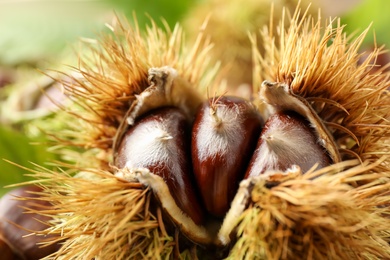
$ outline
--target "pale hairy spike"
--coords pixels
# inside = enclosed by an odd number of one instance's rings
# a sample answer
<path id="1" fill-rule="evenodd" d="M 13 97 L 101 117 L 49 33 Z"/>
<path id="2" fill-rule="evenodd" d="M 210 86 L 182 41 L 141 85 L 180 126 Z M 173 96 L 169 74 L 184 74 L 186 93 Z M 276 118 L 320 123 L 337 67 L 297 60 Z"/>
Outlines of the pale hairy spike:
<path id="1" fill-rule="evenodd" d="M 233 259 L 258 255 L 267 258 L 294 258 L 298 254 L 304 257 L 323 258 L 321 257 L 343 258 L 367 257 L 372 259 L 390 257 L 389 253 L 388 236 L 383 230 L 387 230 L 389 225 L 384 214 L 388 214 L 388 208 L 377 209 L 375 205 L 383 205 L 390 202 L 390 198 L 386 193 L 390 186 L 385 180 L 389 172 L 375 173 L 371 172 L 387 159 L 383 158 L 376 163 L 366 162 L 360 164 L 358 160 L 341 162 L 315 171 L 310 171 L 305 174 L 279 174 L 283 179 L 278 185 L 271 188 L 267 188 L 267 177 L 259 176 L 263 181 L 256 181 L 254 185 L 250 187 L 251 196 L 254 206 L 247 207 L 240 216 L 235 215 L 233 209 L 229 216 L 234 223 L 238 223 L 237 230 L 239 239 L 234 246 L 229 257 Z M 357 181 L 367 183 L 359 187 L 353 187 Z M 240 209 L 242 202 L 237 200 L 238 206 L 236 210 Z M 269 177 L 278 176 L 278 172 L 273 172 Z M 230 239 L 224 232 L 222 239 Z M 308 244 L 305 248 L 294 245 Z M 258 247 L 264 249 L 259 252 Z M 321 241 L 321 246 L 317 245 Z"/>
<path id="2" fill-rule="evenodd" d="M 71 144 L 72 142 L 80 146 L 93 147 L 104 149 L 114 142 L 118 135 L 112 134 L 122 122 L 126 116 L 123 112 L 129 109 L 136 99 L 135 95 L 137 95 L 151 85 L 148 79 L 148 69 L 169 65 L 173 66 L 180 76 L 177 85 L 186 84 L 191 91 L 196 92 L 192 84 L 196 83 L 197 89 L 205 89 L 209 86 L 213 86 L 212 81 L 217 71 L 217 67 L 210 67 L 207 55 L 212 45 L 205 40 L 201 32 L 193 46 L 183 44 L 184 32 L 178 24 L 172 30 L 166 25 L 164 30 L 160 28 L 151 20 L 151 26 L 147 28 L 145 38 L 136 22 L 133 27 L 117 18 L 110 27 L 113 34 L 102 35 L 99 40 L 92 42 L 84 42 L 83 53 L 79 53 L 79 67 L 71 68 L 79 73 L 81 77 L 70 76 L 72 82 L 62 82 L 66 93 L 73 101 L 75 105 L 71 109 L 67 108 L 70 117 L 77 116 L 88 128 L 89 134 L 78 131 L 76 126 L 69 121 L 69 127 L 79 133 L 71 141 L 67 135 L 62 136 L 64 143 Z M 61 139 L 61 135 L 55 134 L 57 140 Z M 180 91 L 180 86 L 173 88 Z M 84 51 L 89 50 L 88 54 Z"/>
<path id="3" fill-rule="evenodd" d="M 386 89 L 390 86 L 389 73 L 382 70 L 376 73 L 370 73 L 371 67 L 370 62 L 376 59 L 381 49 L 374 50 L 366 60 L 359 65 L 358 60 L 360 56 L 358 52 L 364 38 L 368 34 L 369 27 L 355 38 L 348 37 L 344 32 L 344 27 L 338 19 L 333 19 L 323 22 L 320 17 L 316 19 L 307 14 L 301 21 L 295 14 L 292 19 L 289 27 L 280 31 L 282 35 L 277 43 L 271 39 L 272 35 L 267 30 L 262 30 L 261 35 L 264 42 L 264 48 L 268 51 L 263 54 L 256 47 L 254 51 L 255 70 L 258 75 L 255 79 L 254 88 L 259 87 L 264 80 L 270 80 L 287 84 L 293 94 L 308 100 L 315 112 L 336 128 L 329 129 L 336 142 L 362 157 L 363 161 L 369 149 L 371 155 L 377 151 L 379 159 L 381 149 L 389 150 L 389 142 L 383 140 L 390 138 L 390 133 L 383 134 L 376 131 L 372 134 L 367 125 L 376 125 L 380 128 L 386 127 L 388 123 L 383 121 L 378 124 L 380 118 L 390 118 L 390 104 L 387 100 L 388 91 Z M 366 143 L 363 150 L 358 147 L 361 143 Z"/>

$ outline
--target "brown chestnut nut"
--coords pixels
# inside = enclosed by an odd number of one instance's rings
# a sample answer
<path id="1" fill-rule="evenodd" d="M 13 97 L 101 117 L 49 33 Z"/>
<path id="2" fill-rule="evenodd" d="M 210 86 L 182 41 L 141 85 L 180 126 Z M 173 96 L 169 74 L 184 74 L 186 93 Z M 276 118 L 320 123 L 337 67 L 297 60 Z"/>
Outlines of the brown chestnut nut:
<path id="1" fill-rule="evenodd" d="M 13 260 L 22 259 L 17 255 L 16 255 L 8 243 L 4 241 L 6 240 L 0 236 L 0 251 L 1 255 L 0 259 L 5 260 Z"/>
<path id="2" fill-rule="evenodd" d="M 43 223 L 51 219 L 47 217 L 33 213 L 25 213 L 26 208 L 39 210 L 42 207 L 46 208 L 50 206 L 49 202 L 34 199 L 39 197 L 39 195 L 29 192 L 39 192 L 43 190 L 36 186 L 26 186 L 11 191 L 2 197 L 0 201 L 0 245 L 1 259 L 40 259 L 49 255 L 59 249 L 59 245 L 58 243 L 43 247 L 38 244 L 53 237 L 45 237 L 29 234 L 35 231 L 41 231 L 49 227 Z M 34 200 L 18 200 L 18 197 L 31 198 Z"/>
<path id="3" fill-rule="evenodd" d="M 211 99 L 204 103 L 198 111 L 194 122 L 192 134 L 192 155 L 194 172 L 206 209 L 212 214 L 218 217 L 223 217 L 228 210 L 238 188 L 238 184 L 244 176 L 245 171 L 250 158 L 261 130 L 262 119 L 253 105 L 246 100 L 236 97 L 221 96 L 217 98 Z"/>
<path id="4" fill-rule="evenodd" d="M 247 170 L 245 178 L 252 176 L 257 176 L 263 173 L 267 170 L 279 170 L 284 171 L 294 165 L 300 166 L 302 173 L 307 171 L 317 163 L 318 163 L 317 169 L 327 166 L 331 163 L 330 159 L 325 150 L 317 141 L 314 131 L 309 125 L 308 121 L 298 114 L 291 111 L 280 112 L 273 115 L 268 119 L 264 127 L 258 142 L 257 147 L 251 159 L 250 165 Z"/>
<path id="5" fill-rule="evenodd" d="M 201 224 L 204 219 L 204 212 L 198 200 L 197 194 L 193 183 L 192 176 L 190 153 L 190 127 L 186 120 L 186 116 L 179 109 L 173 108 L 163 108 L 152 112 L 134 124 L 125 134 L 118 149 L 115 165 L 119 168 L 147 168 L 153 173 L 162 177 L 167 184 L 175 201 L 180 209 L 190 217 L 196 224 Z"/>

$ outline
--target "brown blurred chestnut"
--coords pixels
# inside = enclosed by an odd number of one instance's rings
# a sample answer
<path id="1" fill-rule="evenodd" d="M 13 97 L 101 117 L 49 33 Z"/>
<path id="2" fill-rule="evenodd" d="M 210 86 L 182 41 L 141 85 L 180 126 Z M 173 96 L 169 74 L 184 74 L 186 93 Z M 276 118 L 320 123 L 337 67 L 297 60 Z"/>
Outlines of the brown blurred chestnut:
<path id="1" fill-rule="evenodd" d="M 204 211 L 198 199 L 193 179 L 190 155 L 190 127 L 185 115 L 179 109 L 173 108 L 164 108 L 153 111 L 138 121 L 127 132 L 123 138 L 119 147 L 114 165 L 119 168 L 129 167 L 130 168 L 147 168 L 153 173 L 162 177 L 168 186 L 172 196 L 181 210 L 194 220 L 195 223 L 200 224 L 204 221 Z"/>
<path id="2" fill-rule="evenodd" d="M 223 217 L 228 210 L 238 188 L 239 183 L 243 177 L 250 158 L 255 148 L 256 142 L 261 131 L 262 119 L 253 105 L 247 101 L 237 97 L 222 96 L 217 98 L 213 98 L 203 103 L 196 115 L 192 132 L 192 156 L 194 172 L 206 209 L 212 214 L 218 217 Z"/>
<path id="3" fill-rule="evenodd" d="M 263 129 L 256 148 L 246 173 L 245 178 L 252 176 L 257 176 L 268 170 L 279 170 L 284 171 L 294 165 L 299 166 L 303 173 L 307 171 L 318 162 L 318 169 L 330 165 L 330 159 L 325 150 L 317 141 L 313 129 L 309 126 L 309 122 L 297 113 L 291 111 L 275 113 L 268 119 Z"/>
<path id="4" fill-rule="evenodd" d="M 0 259 L 7 260 L 13 260 L 22 259 L 15 254 L 13 249 L 10 246 L 10 245 L 5 242 L 5 239 L 0 236 L 0 255 L 1 253 Z"/>
<path id="5" fill-rule="evenodd" d="M 36 186 L 26 186 L 11 191 L 2 197 L 0 201 L 0 253 L 1 251 L 0 259 L 30 259 L 28 260 L 40 259 L 58 250 L 60 245 L 58 243 L 43 247 L 37 244 L 54 237 L 44 237 L 30 234 L 35 231 L 41 231 L 49 227 L 43 223 L 49 220 L 49 218 L 35 213 L 25 213 L 26 208 L 38 210 L 44 208 L 50 207 L 50 203 L 40 200 L 36 200 L 40 195 L 31 192 L 39 192 L 43 190 Z M 19 200 L 20 197 L 31 198 L 31 200 Z"/>

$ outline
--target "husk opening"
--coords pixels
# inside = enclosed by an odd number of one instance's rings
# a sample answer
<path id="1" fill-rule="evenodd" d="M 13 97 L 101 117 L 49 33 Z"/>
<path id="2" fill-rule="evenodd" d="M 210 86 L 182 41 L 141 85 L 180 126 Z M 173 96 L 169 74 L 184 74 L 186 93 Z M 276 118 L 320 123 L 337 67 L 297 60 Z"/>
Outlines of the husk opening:
<path id="1" fill-rule="evenodd" d="M 370 74 L 369 60 L 375 59 L 379 49 L 363 65 L 357 65 L 359 47 L 364 34 L 352 41 L 345 36 L 341 25 L 332 23 L 323 28 L 322 23 L 309 17 L 299 20 L 298 10 L 288 28 L 280 27 L 279 43 L 274 40 L 270 29 L 263 32 L 265 55 L 254 49 L 255 67 L 254 87 L 256 92 L 264 79 L 288 84 L 294 93 L 308 100 L 312 106 L 331 131 L 345 160 L 353 153 L 362 163 L 345 169 L 338 164 L 284 181 L 275 187 L 267 188 L 264 181 L 257 182 L 252 191 L 250 205 L 233 225 L 237 225 L 237 241 L 232 247 L 229 257 L 269 259 L 285 258 L 320 259 L 347 259 L 351 257 L 373 259 L 389 257 L 389 170 L 389 124 L 390 102 L 388 96 L 389 74 L 381 71 Z M 110 164 L 112 160 L 112 146 L 116 132 L 136 94 L 140 94 L 148 86 L 147 75 L 148 69 L 153 67 L 172 66 L 202 94 L 206 96 L 207 86 L 219 85 L 211 80 L 215 70 L 208 66 L 207 52 L 211 46 L 199 39 L 191 50 L 184 44 L 180 27 L 165 32 L 153 24 L 144 37 L 137 28 L 128 28 L 119 23 L 119 29 L 106 36 L 91 49 L 93 54 L 89 60 L 81 57 L 79 71 L 84 79 L 76 79 L 71 85 L 64 83 L 66 90 L 75 103 L 72 108 L 64 108 L 69 114 L 59 119 L 68 122 L 68 128 L 56 137 L 57 149 L 67 159 L 72 160 L 72 165 L 58 164 L 67 170 L 46 171 L 42 168 L 34 174 L 44 189 L 43 198 L 53 202 L 54 210 L 41 213 L 54 217 L 51 228 L 43 232 L 60 234 L 66 241 L 61 250 L 49 258 L 61 259 L 84 258 L 108 259 L 170 257 L 176 249 L 172 236 L 166 236 L 157 217 L 148 211 L 149 191 L 136 183 L 124 182 L 112 175 L 115 170 Z M 75 172 L 90 172 L 95 178 L 86 177 L 76 178 L 71 175 Z M 261 101 L 255 98 L 258 106 L 262 107 Z"/>

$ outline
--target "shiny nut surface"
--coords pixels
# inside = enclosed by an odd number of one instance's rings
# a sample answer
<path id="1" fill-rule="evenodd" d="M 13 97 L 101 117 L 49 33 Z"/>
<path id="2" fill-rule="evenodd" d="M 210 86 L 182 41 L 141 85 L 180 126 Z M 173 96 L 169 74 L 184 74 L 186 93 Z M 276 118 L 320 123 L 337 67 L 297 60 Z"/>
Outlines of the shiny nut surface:
<path id="1" fill-rule="evenodd" d="M 231 202 L 235 195 L 252 153 L 255 147 L 256 141 L 261 130 L 262 119 L 253 106 L 246 100 L 236 97 L 221 96 L 221 97 L 211 99 L 203 103 L 197 114 L 193 125 L 192 136 L 192 156 L 194 172 L 202 198 L 207 210 L 212 214 L 219 217 L 223 217 L 229 208 Z"/>
<path id="2" fill-rule="evenodd" d="M 280 112 L 273 115 L 268 119 L 264 127 L 258 142 L 257 147 L 253 155 L 245 177 L 256 176 L 263 173 L 267 170 L 280 170 L 285 171 L 293 165 L 298 165 L 301 169 L 303 173 L 307 171 L 317 163 L 319 169 L 330 164 L 330 160 L 323 148 L 317 141 L 312 128 L 309 127 L 309 123 L 300 115 L 291 111 L 287 112 Z"/>
<path id="3" fill-rule="evenodd" d="M 162 108 L 152 112 L 138 121 L 126 133 L 119 147 L 115 165 L 119 168 L 147 168 L 152 172 L 162 177 L 167 184 L 173 197 L 180 208 L 198 224 L 202 223 L 204 218 L 203 209 L 200 205 L 193 180 L 190 153 L 190 127 L 186 120 L 185 116 L 179 109 L 173 108 Z"/>

